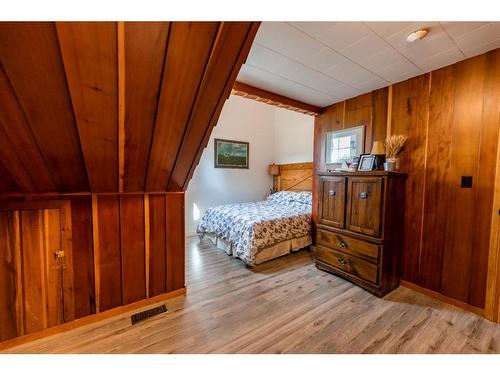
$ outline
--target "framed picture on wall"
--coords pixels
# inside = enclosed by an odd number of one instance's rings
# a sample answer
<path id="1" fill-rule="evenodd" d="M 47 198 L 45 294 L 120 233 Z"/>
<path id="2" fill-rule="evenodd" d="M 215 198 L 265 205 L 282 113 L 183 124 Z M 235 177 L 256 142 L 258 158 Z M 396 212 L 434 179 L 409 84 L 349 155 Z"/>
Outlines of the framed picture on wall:
<path id="1" fill-rule="evenodd" d="M 361 125 L 355 127 L 329 132 L 326 135 L 326 139 L 325 152 L 326 150 L 325 161 L 326 164 L 333 164 L 340 165 L 344 162 L 351 163 L 353 162 L 354 157 L 358 156 L 364 152 L 365 125 Z"/>
<path id="2" fill-rule="evenodd" d="M 248 142 L 220 139 L 215 138 L 214 141 L 214 168 L 232 168 L 249 169 L 249 144 Z"/>

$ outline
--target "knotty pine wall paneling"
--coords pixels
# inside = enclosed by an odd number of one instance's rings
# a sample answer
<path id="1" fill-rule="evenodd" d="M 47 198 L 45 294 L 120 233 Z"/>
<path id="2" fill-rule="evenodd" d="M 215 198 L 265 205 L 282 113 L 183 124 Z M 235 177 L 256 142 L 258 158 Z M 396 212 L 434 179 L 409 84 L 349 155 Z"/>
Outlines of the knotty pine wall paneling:
<path id="1" fill-rule="evenodd" d="M 146 298 L 146 277 L 145 270 L 146 266 L 145 247 L 144 201 L 144 196 L 140 195 L 122 195 L 120 198 L 120 233 L 121 241 L 122 303 L 125 305 Z"/>
<path id="2" fill-rule="evenodd" d="M 73 251 L 74 271 L 74 290 L 75 318 L 79 318 L 96 313 L 95 305 L 94 253 L 93 251 L 92 224 L 92 201 L 91 196 L 70 196 L 71 204 L 71 214 Z"/>
<path id="3" fill-rule="evenodd" d="M 429 99 L 430 77 L 428 73 L 403 82 L 393 85 L 391 129 L 393 134 L 404 134 L 408 136 L 408 140 L 405 146 L 405 150 L 400 156 L 402 170 L 409 172 L 406 183 L 405 216 L 405 237 L 403 246 L 405 250 L 402 260 L 402 273 L 405 279 L 410 277 L 410 281 L 415 281 L 419 272 L 420 262 L 419 256 L 420 252 L 423 202 L 425 168 L 426 136 L 429 109 L 428 107 Z M 421 285 L 420 279 L 417 284 Z"/>
<path id="4" fill-rule="evenodd" d="M 99 312 L 105 311 L 114 307 L 122 305 L 122 273 L 121 254 L 120 223 L 120 197 L 117 195 L 97 195 L 97 215 L 98 245 L 98 258 L 96 273 L 98 274 L 97 293 L 99 300 Z"/>
<path id="5" fill-rule="evenodd" d="M 166 241 L 167 237 L 166 230 L 166 195 L 149 195 L 150 229 L 149 278 L 149 297 L 151 297 L 167 292 L 167 280 L 166 276 L 167 252 Z"/>

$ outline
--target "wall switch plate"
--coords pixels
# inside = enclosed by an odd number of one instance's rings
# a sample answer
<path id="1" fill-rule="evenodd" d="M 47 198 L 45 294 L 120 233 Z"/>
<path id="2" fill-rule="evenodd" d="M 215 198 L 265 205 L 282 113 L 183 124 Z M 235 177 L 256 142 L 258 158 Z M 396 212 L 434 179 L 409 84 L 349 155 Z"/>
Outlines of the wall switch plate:
<path id="1" fill-rule="evenodd" d="M 472 188 L 472 176 L 462 176 L 461 179 L 461 187 L 464 188 Z"/>

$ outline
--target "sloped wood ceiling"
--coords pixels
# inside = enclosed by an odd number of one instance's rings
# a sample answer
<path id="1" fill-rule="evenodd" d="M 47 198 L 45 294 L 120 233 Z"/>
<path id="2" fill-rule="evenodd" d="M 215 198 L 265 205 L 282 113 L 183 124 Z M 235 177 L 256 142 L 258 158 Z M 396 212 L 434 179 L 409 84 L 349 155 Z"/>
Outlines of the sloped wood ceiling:
<path id="1" fill-rule="evenodd" d="M 38 193 L 43 192 L 101 192 L 180 191 L 185 190 L 239 71 L 249 51 L 259 24 L 254 22 L 64 22 L 16 23 L 0 22 L 0 192 Z"/>

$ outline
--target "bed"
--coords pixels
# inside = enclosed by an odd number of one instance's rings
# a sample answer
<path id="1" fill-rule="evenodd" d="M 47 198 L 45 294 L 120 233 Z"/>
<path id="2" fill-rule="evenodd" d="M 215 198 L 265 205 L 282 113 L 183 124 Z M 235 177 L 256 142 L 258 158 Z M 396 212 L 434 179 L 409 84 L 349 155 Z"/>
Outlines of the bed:
<path id="1" fill-rule="evenodd" d="M 265 201 L 229 204 L 209 208 L 202 217 L 197 229 L 200 239 L 207 238 L 213 242 L 216 247 L 224 251 L 229 255 L 239 258 L 251 267 L 273 259 L 307 247 L 311 244 L 311 222 L 312 200 L 311 192 L 298 190 L 312 188 L 312 165 L 305 163 L 280 165 L 280 176 L 275 177 L 274 186 L 283 190 L 270 195 Z"/>

